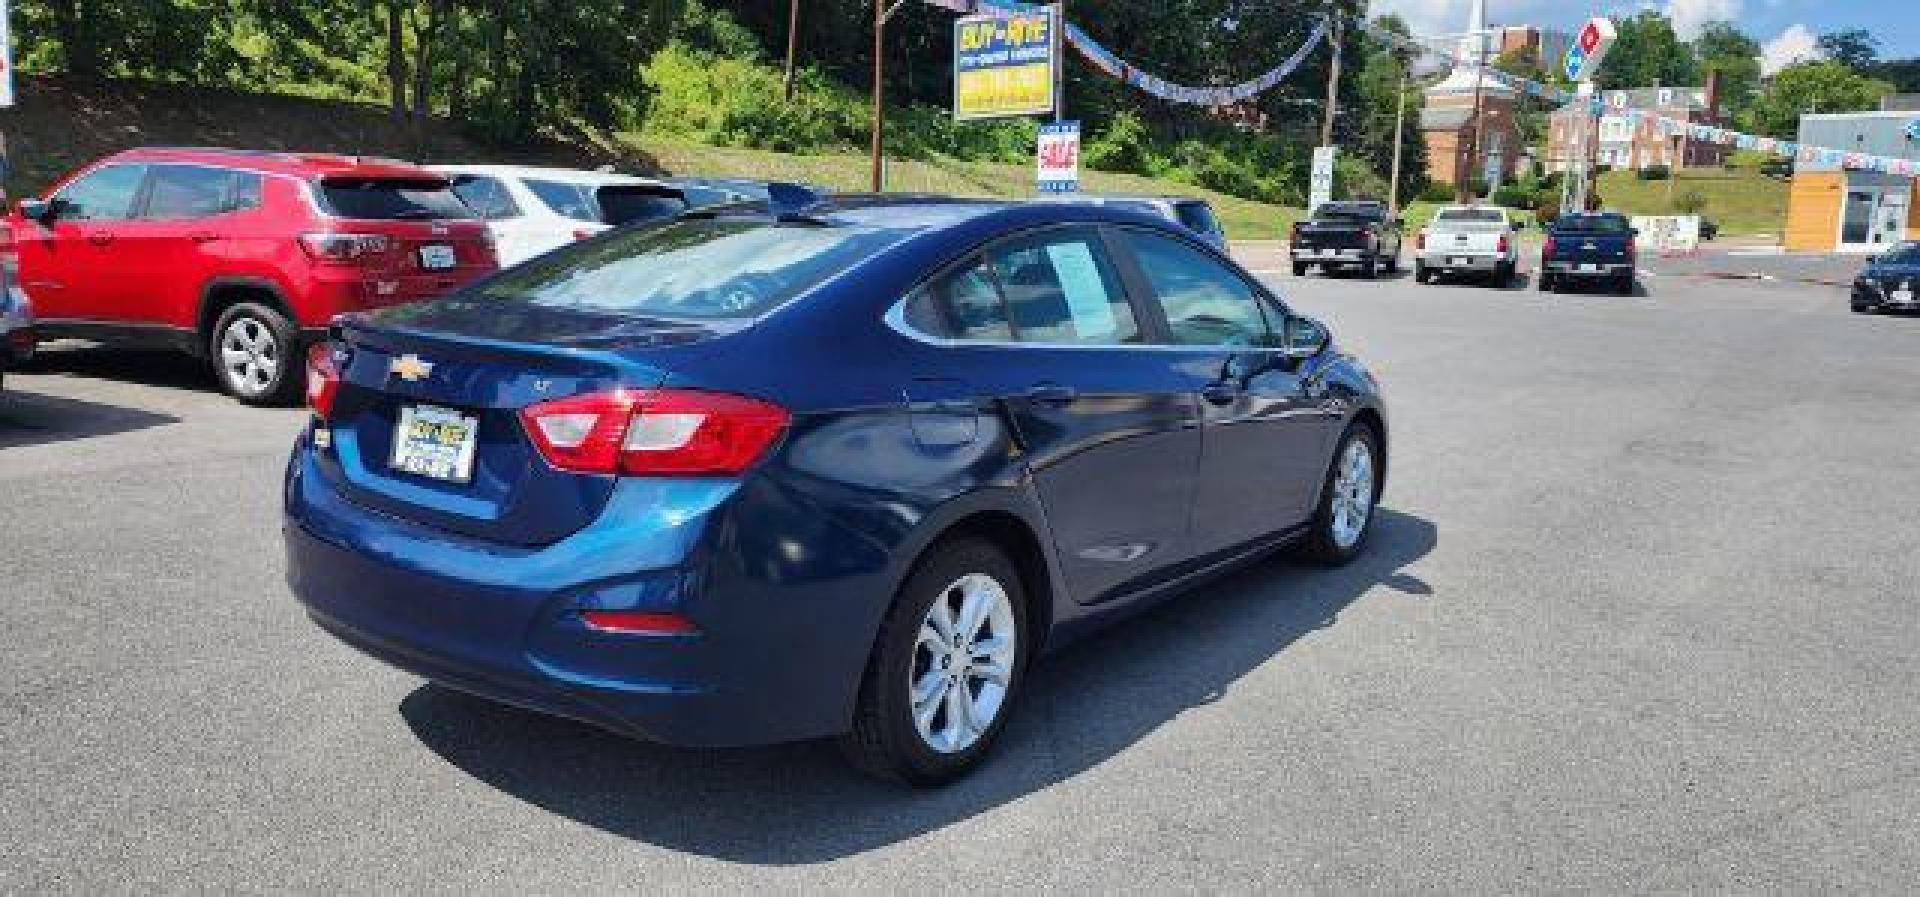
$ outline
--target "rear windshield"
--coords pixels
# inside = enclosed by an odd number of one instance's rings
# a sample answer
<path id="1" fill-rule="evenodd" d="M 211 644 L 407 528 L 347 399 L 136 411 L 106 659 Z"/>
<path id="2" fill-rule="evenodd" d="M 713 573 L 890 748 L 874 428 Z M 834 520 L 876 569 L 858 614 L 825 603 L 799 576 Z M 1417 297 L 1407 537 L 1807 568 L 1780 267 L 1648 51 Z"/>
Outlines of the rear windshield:
<path id="1" fill-rule="evenodd" d="M 687 209 L 687 204 L 675 190 L 645 185 L 595 185 L 536 179 L 528 179 L 524 181 L 528 189 L 553 211 L 565 217 L 584 222 L 617 225 L 668 217 Z"/>
<path id="2" fill-rule="evenodd" d="M 1913 242 L 1909 241 L 1901 244 L 1882 255 L 1880 260 L 1885 263 L 1901 265 L 1920 265 L 1920 242 Z"/>
<path id="3" fill-rule="evenodd" d="M 1473 223 L 1500 223 L 1504 219 L 1499 211 L 1490 209 L 1456 209 L 1439 211 L 1435 221 L 1446 222 Z"/>
<path id="4" fill-rule="evenodd" d="M 1371 204 L 1326 204 L 1319 207 L 1312 216 L 1317 219 L 1327 219 L 1375 222 L 1384 220 L 1385 214 L 1384 207 Z"/>
<path id="5" fill-rule="evenodd" d="M 1564 216 L 1556 220 L 1553 230 L 1576 233 L 1589 233 L 1613 235 L 1627 234 L 1630 230 L 1630 224 L 1624 217 L 1616 216 Z"/>
<path id="6" fill-rule="evenodd" d="M 448 183 L 440 180 L 346 179 L 333 178 L 322 181 L 320 192 L 328 211 L 339 217 L 368 220 L 431 219 L 473 219 L 476 215 L 452 190 Z"/>
<path id="7" fill-rule="evenodd" d="M 1220 227 L 1209 206 L 1196 202 L 1175 204 L 1175 211 L 1181 223 L 1191 229 L 1204 234 L 1216 234 L 1220 232 Z"/>
<path id="8" fill-rule="evenodd" d="M 618 231 L 589 242 L 572 244 L 504 273 L 479 290 L 481 297 L 524 301 L 540 305 L 679 319 L 752 318 L 784 304 L 815 285 L 910 236 L 912 229 L 774 222 L 763 218 L 692 218 L 636 230 Z"/>

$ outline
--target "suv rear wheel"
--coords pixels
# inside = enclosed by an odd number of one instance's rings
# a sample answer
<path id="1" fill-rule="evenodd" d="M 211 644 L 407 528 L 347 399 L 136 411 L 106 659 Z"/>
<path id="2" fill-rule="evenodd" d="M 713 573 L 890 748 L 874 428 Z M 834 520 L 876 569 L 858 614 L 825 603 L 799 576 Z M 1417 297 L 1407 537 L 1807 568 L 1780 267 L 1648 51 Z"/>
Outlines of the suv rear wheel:
<path id="1" fill-rule="evenodd" d="M 243 302 L 230 307 L 219 317 L 211 336 L 209 355 L 215 375 L 224 391 L 244 404 L 260 406 L 291 404 L 298 393 L 304 371 L 297 352 L 297 332 L 285 316 L 270 307 L 250 302 Z"/>

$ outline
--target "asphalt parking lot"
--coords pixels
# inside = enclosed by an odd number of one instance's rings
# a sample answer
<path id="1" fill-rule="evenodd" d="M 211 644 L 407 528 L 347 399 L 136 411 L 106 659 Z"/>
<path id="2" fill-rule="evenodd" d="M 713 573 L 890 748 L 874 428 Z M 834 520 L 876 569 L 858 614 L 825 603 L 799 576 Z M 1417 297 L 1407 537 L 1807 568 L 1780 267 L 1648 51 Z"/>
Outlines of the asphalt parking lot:
<path id="1" fill-rule="evenodd" d="M 385 891 L 840 888 L 907 892 L 1057 889 L 1906 890 L 1920 877 L 1920 464 L 1920 319 L 1850 315 L 1843 290 L 1795 274 L 1848 263 L 1724 257 L 1653 263 L 1636 297 L 1288 276 L 1274 246 L 1242 250 L 1295 306 L 1321 316 L 1382 378 L 1394 416 L 1393 473 L 1370 555 L 1334 572 L 1274 562 L 1240 573 L 1073 648 L 1041 668 L 994 764 L 943 792 L 906 792 L 862 779 L 823 744 L 710 752 L 662 749 L 457 695 L 366 660 L 309 625 L 281 584 L 278 477 L 301 413 L 239 408 L 183 359 L 50 350 L 0 398 L 0 842 L 0 891 Z"/>

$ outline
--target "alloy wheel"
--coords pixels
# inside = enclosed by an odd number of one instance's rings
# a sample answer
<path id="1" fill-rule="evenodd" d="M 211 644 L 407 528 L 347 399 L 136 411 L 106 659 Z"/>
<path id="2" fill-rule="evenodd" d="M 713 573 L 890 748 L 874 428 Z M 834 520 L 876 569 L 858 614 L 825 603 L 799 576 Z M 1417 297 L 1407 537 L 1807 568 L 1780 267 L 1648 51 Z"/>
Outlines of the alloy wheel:
<path id="1" fill-rule="evenodd" d="M 973 572 L 949 584 L 932 602 L 920 626 L 906 685 L 915 728 L 927 747 L 941 754 L 959 753 L 974 745 L 990 729 L 1002 711 L 1008 695 L 1017 658 L 1018 638 L 1014 612 L 1005 588 L 991 576 Z"/>
<path id="2" fill-rule="evenodd" d="M 250 397 L 266 393 L 277 380 L 282 362 L 282 354 L 277 340 L 269 325 L 256 318 L 243 316 L 233 319 L 222 333 L 219 350 L 222 373 L 236 393 Z"/>
<path id="3" fill-rule="evenodd" d="M 1338 462 L 1331 500 L 1331 536 L 1338 547 L 1344 550 L 1353 547 L 1364 533 L 1372 512 L 1375 493 L 1375 467 L 1371 448 L 1366 439 L 1354 438 L 1349 441 Z"/>

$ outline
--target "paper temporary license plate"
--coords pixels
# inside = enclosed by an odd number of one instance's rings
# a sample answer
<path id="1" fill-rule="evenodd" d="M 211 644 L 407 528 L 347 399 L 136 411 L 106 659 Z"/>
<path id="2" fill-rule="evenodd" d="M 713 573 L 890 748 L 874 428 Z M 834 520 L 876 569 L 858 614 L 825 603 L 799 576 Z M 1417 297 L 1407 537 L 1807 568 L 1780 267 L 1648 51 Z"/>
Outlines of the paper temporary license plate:
<path id="1" fill-rule="evenodd" d="M 1897 304 L 1912 304 L 1914 300 L 1914 294 L 1911 289 L 1904 288 L 1893 291 L 1889 296 L 1890 301 Z"/>
<path id="2" fill-rule="evenodd" d="M 393 442 L 390 466 L 399 471 L 433 479 L 463 483 L 470 481 L 477 440 L 477 418 L 464 415 L 454 410 L 430 405 L 402 406 Z"/>
<path id="3" fill-rule="evenodd" d="M 454 248 L 450 245 L 442 244 L 431 244 L 420 247 L 418 251 L 421 266 L 425 269 L 432 270 L 442 270 L 455 267 L 458 262 Z"/>

